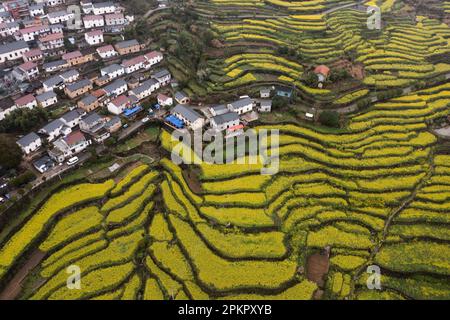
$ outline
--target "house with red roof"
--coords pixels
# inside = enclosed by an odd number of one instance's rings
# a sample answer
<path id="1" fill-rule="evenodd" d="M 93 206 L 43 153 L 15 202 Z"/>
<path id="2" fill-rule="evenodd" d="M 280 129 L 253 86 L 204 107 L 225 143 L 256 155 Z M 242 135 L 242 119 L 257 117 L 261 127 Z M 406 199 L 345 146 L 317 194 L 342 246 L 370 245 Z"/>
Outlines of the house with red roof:
<path id="1" fill-rule="evenodd" d="M 35 40 L 37 36 L 50 33 L 50 29 L 48 25 L 36 25 L 21 29 L 15 34 L 16 41 L 17 40 L 23 40 L 27 42 L 33 41 Z"/>
<path id="2" fill-rule="evenodd" d="M 65 54 L 62 57 L 63 60 L 67 61 L 67 63 L 71 66 L 73 66 L 83 64 L 93 60 L 93 56 L 91 53 L 90 55 L 81 53 L 78 49 L 77 51 L 73 51 Z"/>
<path id="3" fill-rule="evenodd" d="M 34 62 L 30 61 L 22 64 L 15 68 L 14 68 L 12 73 L 15 78 L 19 81 L 30 81 L 36 79 L 39 75 L 39 70 L 37 64 Z"/>
<path id="4" fill-rule="evenodd" d="M 97 28 L 103 27 L 105 23 L 104 24 L 104 19 L 102 15 L 87 15 L 83 17 L 83 22 L 84 26 L 86 29 Z"/>
<path id="5" fill-rule="evenodd" d="M 96 45 L 100 44 L 104 42 L 103 33 L 103 31 L 99 30 L 95 30 L 90 32 L 85 33 L 85 38 L 86 42 L 90 45 Z"/>
<path id="6" fill-rule="evenodd" d="M 109 112 L 116 115 L 122 114 L 125 110 L 126 109 L 131 107 L 131 101 L 128 96 L 122 95 L 121 95 L 109 102 L 107 107 Z"/>
<path id="7" fill-rule="evenodd" d="M 145 57 L 141 55 L 130 59 L 125 60 L 122 62 L 122 66 L 125 68 L 125 72 L 128 74 L 130 74 L 139 70 L 143 68 L 146 62 L 147 61 Z"/>
<path id="8" fill-rule="evenodd" d="M 52 50 L 63 47 L 64 45 L 64 37 L 63 33 L 50 33 L 52 34 L 42 35 L 40 36 L 38 42 L 39 48 L 44 51 L 48 50 Z"/>
<path id="9" fill-rule="evenodd" d="M 148 69 L 152 67 L 154 65 L 162 61 L 163 59 L 163 54 L 160 52 L 156 51 L 152 51 L 144 55 L 145 59 L 146 59 L 145 68 Z"/>
<path id="10" fill-rule="evenodd" d="M 327 79 L 330 74 L 331 71 L 329 67 L 325 65 L 319 65 L 314 69 L 314 73 L 318 76 L 318 80 L 319 82 L 323 82 Z"/>
<path id="11" fill-rule="evenodd" d="M 33 62 L 40 61 L 43 59 L 43 55 L 42 50 L 38 49 L 33 49 L 29 51 L 24 53 L 23 56 L 24 62 L 33 61 Z"/>
<path id="12" fill-rule="evenodd" d="M 14 102 L 17 108 L 27 108 L 32 109 L 35 107 L 37 107 L 37 101 L 35 97 L 31 94 L 27 94 L 29 95 L 26 95 L 14 100 Z"/>
<path id="13" fill-rule="evenodd" d="M 111 58 L 118 55 L 117 51 L 116 51 L 112 45 L 108 45 L 97 48 L 96 50 L 98 54 L 102 59 L 106 59 Z"/>
<path id="14" fill-rule="evenodd" d="M 53 144 L 54 148 L 49 151 L 49 156 L 53 159 L 59 163 L 61 163 L 66 159 L 72 157 L 77 154 L 84 150 L 92 143 L 90 139 L 86 139 L 85 135 L 81 131 L 77 130 L 77 131 L 72 132 L 66 136 L 56 140 Z"/>
<path id="15" fill-rule="evenodd" d="M 173 98 L 160 93 L 160 94 L 157 95 L 157 100 L 159 105 L 160 104 L 162 106 L 171 106 L 173 103 Z"/>

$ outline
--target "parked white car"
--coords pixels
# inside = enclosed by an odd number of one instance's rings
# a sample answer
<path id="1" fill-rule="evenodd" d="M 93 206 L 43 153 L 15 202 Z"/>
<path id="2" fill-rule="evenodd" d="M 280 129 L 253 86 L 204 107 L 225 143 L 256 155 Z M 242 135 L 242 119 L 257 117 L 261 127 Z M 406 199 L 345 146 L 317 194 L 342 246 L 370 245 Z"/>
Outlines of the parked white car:
<path id="1" fill-rule="evenodd" d="M 79 160 L 79 158 L 78 157 L 74 157 L 72 158 L 67 161 L 67 165 L 70 166 L 76 164 Z"/>

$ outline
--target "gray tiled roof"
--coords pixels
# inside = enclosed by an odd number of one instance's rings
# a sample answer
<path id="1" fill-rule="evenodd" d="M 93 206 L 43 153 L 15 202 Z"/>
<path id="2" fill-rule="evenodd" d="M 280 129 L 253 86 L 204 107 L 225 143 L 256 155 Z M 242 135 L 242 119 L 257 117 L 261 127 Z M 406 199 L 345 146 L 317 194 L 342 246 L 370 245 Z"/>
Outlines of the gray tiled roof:
<path id="1" fill-rule="evenodd" d="M 95 102 L 97 99 L 94 95 L 90 94 L 88 94 L 88 95 L 82 98 L 81 101 L 83 104 L 88 105 L 89 105 Z"/>
<path id="2" fill-rule="evenodd" d="M 93 112 L 91 113 L 82 119 L 83 122 L 88 125 L 92 125 L 96 123 L 97 122 L 103 118 L 95 112 Z"/>
<path id="3" fill-rule="evenodd" d="M 43 85 L 47 86 L 48 87 L 53 87 L 59 84 L 63 83 L 63 79 L 58 75 L 59 76 L 54 76 L 44 81 L 43 80 Z"/>
<path id="4" fill-rule="evenodd" d="M 215 105 L 210 108 L 213 109 L 216 113 L 219 112 L 224 111 L 229 109 L 224 105 L 223 104 L 221 105 Z"/>
<path id="5" fill-rule="evenodd" d="M 41 129 L 44 133 L 45 132 L 49 133 L 60 127 L 64 126 L 64 123 L 59 119 L 57 119 L 49 123 Z"/>
<path id="6" fill-rule="evenodd" d="M 170 74 L 170 73 L 167 69 L 163 69 L 158 71 L 151 76 L 154 78 L 161 78 L 166 76 Z"/>
<path id="7" fill-rule="evenodd" d="M 66 15 L 67 13 L 67 11 L 63 10 L 59 10 L 61 11 L 52 12 L 48 13 L 48 17 L 53 18 L 54 18 Z"/>
<path id="8" fill-rule="evenodd" d="M 103 88 L 105 91 L 109 93 L 113 91 L 122 86 L 127 85 L 127 83 L 122 79 L 117 79 L 119 80 L 116 80 L 112 83 Z"/>
<path id="9" fill-rule="evenodd" d="M 212 118 L 215 122 L 215 123 L 219 125 L 224 124 L 228 122 L 237 120 L 239 119 L 239 115 L 235 112 L 229 112 L 224 114 L 216 116 Z"/>
<path id="10" fill-rule="evenodd" d="M 64 65 L 67 63 L 65 60 L 56 60 L 58 61 L 54 61 L 46 63 L 43 64 L 44 69 L 52 68 Z"/>
<path id="11" fill-rule="evenodd" d="M 91 81 L 87 79 L 84 79 L 74 83 L 67 86 L 67 89 L 72 92 L 76 91 L 86 86 L 91 85 Z"/>
<path id="12" fill-rule="evenodd" d="M 118 70 L 123 69 L 123 67 L 117 64 L 112 64 L 108 66 L 101 69 L 101 73 L 103 74 L 104 73 L 109 74 L 118 71 Z"/>
<path id="13" fill-rule="evenodd" d="M 74 76 L 79 75 L 79 72 L 77 70 L 73 69 L 72 69 L 70 70 L 69 70 L 60 74 L 60 76 L 66 79 L 71 77 Z"/>
<path id="14" fill-rule="evenodd" d="M 243 98 L 229 104 L 233 107 L 231 108 L 237 109 L 241 108 L 247 105 L 252 104 L 252 99 L 248 98 Z"/>
<path id="15" fill-rule="evenodd" d="M 133 46 L 139 45 L 139 42 L 137 40 L 133 39 L 132 40 L 128 40 L 116 43 L 115 46 L 119 48 L 125 48 Z"/>
<path id="16" fill-rule="evenodd" d="M 175 106 L 172 110 L 172 113 L 177 113 L 181 115 L 185 118 L 191 122 L 193 122 L 201 118 L 202 118 L 199 114 L 190 107 L 183 105 L 177 104 L 179 105 Z"/>
<path id="17" fill-rule="evenodd" d="M 176 92 L 174 96 L 177 101 L 181 101 L 180 100 L 188 97 L 187 94 L 182 91 L 177 91 L 179 92 Z"/>
<path id="18" fill-rule="evenodd" d="M 15 41 L 17 42 L 12 42 L 1 45 L 0 46 L 0 54 L 4 54 L 9 52 L 18 50 L 26 48 L 28 48 L 28 46 L 26 42 L 24 41 Z"/>
<path id="19" fill-rule="evenodd" d="M 70 111 L 64 114 L 60 119 L 66 122 L 69 122 L 74 120 L 80 117 L 80 114 L 77 109 Z"/>
<path id="20" fill-rule="evenodd" d="M 93 3 L 93 7 L 96 8 L 100 8 L 112 6 L 115 4 L 111 1 L 107 1 L 105 2 Z"/>
<path id="21" fill-rule="evenodd" d="M 121 123 L 121 120 L 119 116 L 115 116 L 113 117 L 105 124 L 105 128 L 108 128 L 113 126 L 118 123 Z"/>
<path id="22" fill-rule="evenodd" d="M 36 133 L 32 132 L 19 139 L 17 142 L 20 146 L 25 147 L 29 145 L 40 138 Z"/>
<path id="23" fill-rule="evenodd" d="M 158 82 L 154 79 L 149 79 L 141 84 L 141 85 L 137 87 L 132 90 L 134 94 L 138 95 L 147 90 L 151 88 L 151 86 L 157 84 Z"/>
<path id="24" fill-rule="evenodd" d="M 36 99 L 40 102 L 42 102 L 55 97 L 57 96 L 55 92 L 53 91 L 48 91 L 36 96 Z"/>

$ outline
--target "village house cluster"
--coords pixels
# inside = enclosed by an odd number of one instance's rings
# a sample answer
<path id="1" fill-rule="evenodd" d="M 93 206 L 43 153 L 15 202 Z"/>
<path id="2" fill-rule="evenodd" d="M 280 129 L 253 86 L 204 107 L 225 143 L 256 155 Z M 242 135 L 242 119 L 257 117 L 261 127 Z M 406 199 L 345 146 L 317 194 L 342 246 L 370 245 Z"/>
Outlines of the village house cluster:
<path id="1" fill-rule="evenodd" d="M 271 98 L 272 94 L 278 94 L 278 92 L 271 88 L 261 89 L 259 98 L 251 98 L 248 96 L 243 96 L 236 100 L 228 103 L 202 107 L 202 106 L 193 107 L 189 105 L 191 99 L 182 91 L 176 92 L 174 98 L 178 104 L 170 110 L 170 115 L 165 118 L 165 123 L 171 127 L 177 129 L 182 129 L 187 128 L 193 130 L 201 129 L 207 126 L 215 132 L 225 132 L 225 137 L 230 137 L 241 134 L 246 124 L 258 119 L 258 113 L 271 112 L 272 106 L 272 102 Z"/>
<path id="2" fill-rule="evenodd" d="M 133 22 L 133 16 L 127 15 L 125 9 L 114 1 L 11 0 L 0 3 L 0 83 L 3 93 L 0 105 L 0 121 L 18 109 L 47 108 L 51 110 L 67 108 L 60 118 L 54 119 L 38 130 L 29 133 L 17 140 L 27 159 L 34 162 L 36 169 L 43 173 L 57 163 L 62 163 L 85 149 L 93 143 L 103 143 L 112 133 L 122 128 L 123 119 L 132 120 L 143 109 L 142 102 L 160 89 L 169 85 L 172 79 L 170 72 L 159 65 L 164 59 L 162 52 L 147 49 L 148 44 L 139 43 L 136 39 L 124 39 L 122 34 L 126 26 Z M 172 105 L 171 98 L 161 93 L 162 105 Z M 79 16 L 69 7 L 75 4 L 80 10 Z M 98 110 L 108 110 L 106 114 Z"/>
<path id="3" fill-rule="evenodd" d="M 211 106 L 193 105 L 189 96 L 183 91 L 171 92 L 178 85 L 164 65 L 164 54 L 157 50 L 149 50 L 150 44 L 141 43 L 135 39 L 123 39 L 122 30 L 133 21 L 133 17 L 126 14 L 125 9 L 115 2 L 87 1 L 44 0 L 40 1 L 12 0 L 1 3 L 0 12 L 0 63 L 4 71 L 0 76 L 0 85 L 10 91 L 0 104 L 0 122 L 15 110 L 40 108 L 62 111 L 56 120 L 54 116 L 47 124 L 18 138 L 17 142 L 29 162 L 40 172 L 44 173 L 56 165 L 72 159 L 91 145 L 101 144 L 115 132 L 121 133 L 132 122 L 138 127 L 149 120 L 151 116 L 161 120 L 167 125 L 177 130 L 212 128 L 216 132 L 225 132 L 227 137 L 241 134 L 247 124 L 258 119 L 258 113 L 271 111 L 273 95 L 286 95 L 285 91 L 272 88 L 262 89 L 258 98 L 241 97 L 235 101 Z M 74 14 L 67 7 L 75 2 L 80 7 L 80 16 L 74 20 Z M 147 113 L 142 112 L 150 100 L 157 101 Z"/>

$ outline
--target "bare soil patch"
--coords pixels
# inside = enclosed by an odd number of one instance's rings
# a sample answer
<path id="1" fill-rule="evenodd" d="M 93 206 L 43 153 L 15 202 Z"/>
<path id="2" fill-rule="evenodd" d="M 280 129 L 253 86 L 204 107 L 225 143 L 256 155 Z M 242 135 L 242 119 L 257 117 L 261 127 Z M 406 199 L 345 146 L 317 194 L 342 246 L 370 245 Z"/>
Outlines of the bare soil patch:
<path id="1" fill-rule="evenodd" d="M 42 260 L 45 257 L 46 253 L 36 249 L 22 267 L 18 271 L 15 275 L 10 281 L 5 288 L 0 294 L 0 300 L 13 300 L 17 298 L 21 292 L 23 282 L 28 275 Z"/>
<path id="2" fill-rule="evenodd" d="M 328 273 L 329 269 L 329 256 L 325 253 L 316 253 L 308 257 L 307 261 L 306 270 L 306 275 L 309 280 L 315 282 L 319 287 L 323 287 L 324 283 L 325 283 L 324 276 Z"/>

